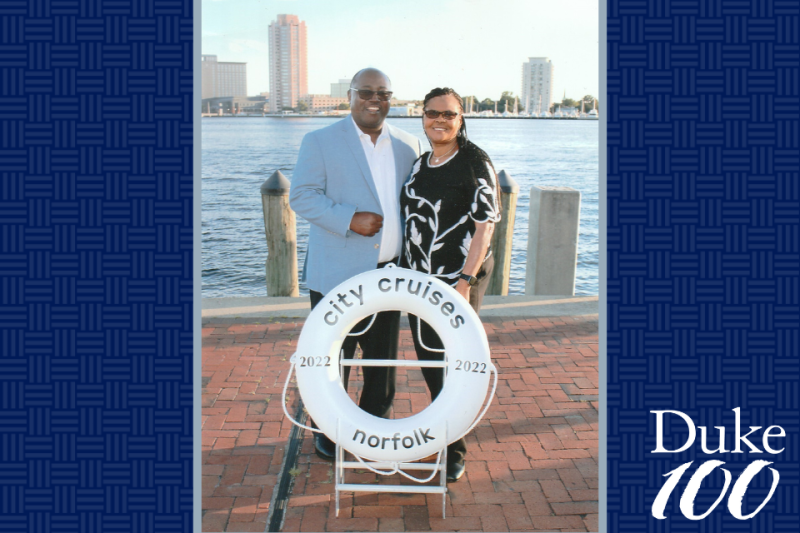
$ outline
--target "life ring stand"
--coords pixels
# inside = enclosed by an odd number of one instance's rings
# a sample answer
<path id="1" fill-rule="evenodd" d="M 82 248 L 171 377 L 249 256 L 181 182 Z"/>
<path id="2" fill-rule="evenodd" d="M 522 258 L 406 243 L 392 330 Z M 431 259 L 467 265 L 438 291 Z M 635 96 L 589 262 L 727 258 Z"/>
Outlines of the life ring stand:
<path id="1" fill-rule="evenodd" d="M 491 361 L 488 340 L 477 314 L 453 288 L 432 276 L 402 268 L 387 268 L 365 272 L 349 279 L 330 291 L 309 315 L 302 330 L 290 372 L 296 371 L 298 388 L 308 413 L 326 436 L 357 457 L 394 464 L 418 460 L 438 452 L 470 431 L 487 410 L 494 393 L 497 371 Z M 342 386 L 340 365 L 444 367 L 447 376 L 439 396 L 423 411 L 404 419 L 382 419 L 366 413 L 351 400 Z M 445 361 L 366 361 L 340 360 L 341 345 L 351 330 L 359 321 L 378 312 L 391 310 L 412 313 L 427 323 L 437 332 L 444 345 Z M 495 376 L 492 394 L 484 406 L 491 375 Z"/>

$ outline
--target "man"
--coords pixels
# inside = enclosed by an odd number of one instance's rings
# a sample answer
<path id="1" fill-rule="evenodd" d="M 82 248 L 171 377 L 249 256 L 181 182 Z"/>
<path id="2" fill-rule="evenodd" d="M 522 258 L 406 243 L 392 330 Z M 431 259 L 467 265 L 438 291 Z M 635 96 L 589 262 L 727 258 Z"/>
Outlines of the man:
<path id="1" fill-rule="evenodd" d="M 338 284 L 357 274 L 397 262 L 402 240 L 399 200 L 400 190 L 422 150 L 421 142 L 412 135 L 383 123 L 389 111 L 392 92 L 390 79 L 378 69 L 366 68 L 354 75 L 349 92 L 351 116 L 305 136 L 301 145 L 290 191 L 290 205 L 295 212 L 310 222 L 308 249 L 303 270 L 303 279 L 309 288 L 312 309 Z M 400 312 L 392 311 L 379 313 L 370 329 L 360 336 L 347 338 L 342 347 L 345 358 L 352 358 L 357 344 L 361 346 L 364 359 L 397 359 Z M 388 417 L 395 391 L 395 367 L 363 367 L 364 383 L 359 406 L 370 414 L 384 418 Z M 315 433 L 316 454 L 331 461 L 335 452 L 334 444 L 322 433 Z M 365 328 L 370 320 L 366 319 L 352 329 L 357 332 Z M 349 367 L 345 367 L 344 383 L 346 390 Z"/>

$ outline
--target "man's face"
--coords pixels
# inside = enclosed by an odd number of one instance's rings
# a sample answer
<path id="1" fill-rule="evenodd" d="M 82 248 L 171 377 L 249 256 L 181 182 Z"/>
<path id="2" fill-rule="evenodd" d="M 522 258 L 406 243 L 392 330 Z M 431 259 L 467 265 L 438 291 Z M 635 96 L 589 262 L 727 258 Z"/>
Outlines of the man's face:
<path id="1" fill-rule="evenodd" d="M 380 101 L 377 94 L 373 94 L 371 98 L 367 100 L 361 99 L 356 90 L 350 89 L 349 91 L 351 114 L 356 124 L 363 130 L 380 129 L 390 109 L 390 101 Z M 391 91 L 391 83 L 385 75 L 374 71 L 368 71 L 361 74 L 352 85 L 353 88 L 375 91 Z"/>

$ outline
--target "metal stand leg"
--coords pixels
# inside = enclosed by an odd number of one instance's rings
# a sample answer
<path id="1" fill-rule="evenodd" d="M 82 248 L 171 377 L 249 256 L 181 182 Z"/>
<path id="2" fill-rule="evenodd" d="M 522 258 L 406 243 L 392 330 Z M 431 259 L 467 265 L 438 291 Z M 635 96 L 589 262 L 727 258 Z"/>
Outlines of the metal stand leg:
<path id="1" fill-rule="evenodd" d="M 344 455 L 341 447 L 337 442 L 336 447 L 336 464 L 334 468 L 335 478 L 335 505 L 336 517 L 338 518 L 340 507 L 340 492 L 339 488 L 342 483 L 343 485 L 343 459 Z"/>
<path id="2" fill-rule="evenodd" d="M 336 459 L 336 464 L 334 465 L 335 499 L 335 505 L 336 517 L 338 518 L 340 507 L 340 487 L 344 482 L 344 449 L 339 445 L 339 439 L 340 429 L 337 424 L 337 434 L 336 451 L 335 455 Z"/>
<path id="3" fill-rule="evenodd" d="M 445 519 L 446 509 L 446 498 L 447 494 L 446 479 L 446 470 L 448 462 L 447 454 L 448 452 L 446 446 L 443 452 L 443 459 L 442 463 L 443 467 L 440 471 L 440 485 L 442 489 L 442 518 Z"/>
<path id="4" fill-rule="evenodd" d="M 447 475 L 446 470 L 448 462 L 448 450 L 446 446 L 443 452 L 443 468 L 440 472 L 440 485 L 443 489 L 442 498 L 442 518 L 445 518 L 446 509 L 447 481 L 446 479 Z M 443 384 L 446 383 L 448 374 L 448 368 L 446 365 L 443 370 Z M 447 440 L 449 443 L 449 422 L 446 428 Z M 447 353 L 443 353 L 443 359 L 446 364 L 448 359 Z"/>

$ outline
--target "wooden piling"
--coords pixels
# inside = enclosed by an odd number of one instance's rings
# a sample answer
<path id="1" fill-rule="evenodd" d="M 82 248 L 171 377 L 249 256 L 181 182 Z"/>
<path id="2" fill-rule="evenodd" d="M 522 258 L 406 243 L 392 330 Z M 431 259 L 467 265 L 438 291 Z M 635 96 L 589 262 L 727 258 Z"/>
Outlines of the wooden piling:
<path id="1" fill-rule="evenodd" d="M 495 226 L 491 244 L 494 256 L 494 266 L 486 292 L 489 295 L 507 295 L 509 287 L 511 258 L 512 254 L 512 244 L 517 200 L 520 186 L 502 169 L 497 177 L 501 196 L 501 220 Z"/>
<path id="2" fill-rule="evenodd" d="M 279 171 L 275 171 L 260 187 L 268 252 L 266 263 L 266 283 L 268 296 L 299 296 L 297 259 L 296 220 L 295 215 L 289 204 L 290 181 Z"/>

